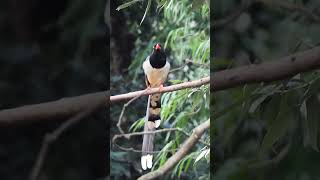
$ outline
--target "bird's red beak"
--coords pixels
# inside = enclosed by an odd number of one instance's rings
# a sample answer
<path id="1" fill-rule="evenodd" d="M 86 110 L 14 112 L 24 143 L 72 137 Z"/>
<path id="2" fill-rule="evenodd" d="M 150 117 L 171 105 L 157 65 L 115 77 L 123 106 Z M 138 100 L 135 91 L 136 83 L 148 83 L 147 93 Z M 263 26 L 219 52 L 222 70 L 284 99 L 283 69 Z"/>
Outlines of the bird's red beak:
<path id="1" fill-rule="evenodd" d="M 161 48 L 162 47 L 158 44 L 156 44 L 155 48 L 156 50 L 160 50 Z"/>

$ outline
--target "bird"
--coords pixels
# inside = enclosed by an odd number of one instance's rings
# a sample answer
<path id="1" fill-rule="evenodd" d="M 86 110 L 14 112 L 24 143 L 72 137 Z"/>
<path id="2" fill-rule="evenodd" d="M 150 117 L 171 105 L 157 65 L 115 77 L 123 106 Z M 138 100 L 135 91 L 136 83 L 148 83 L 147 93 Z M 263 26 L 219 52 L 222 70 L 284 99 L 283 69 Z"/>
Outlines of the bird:
<path id="1" fill-rule="evenodd" d="M 167 78 L 168 74 L 170 70 L 170 64 L 167 60 L 165 52 L 160 43 L 156 43 L 153 47 L 152 53 L 146 59 L 143 63 L 143 68 L 145 75 L 145 82 L 147 86 L 147 89 L 154 88 L 159 88 L 159 93 L 154 93 L 156 94 L 149 95 L 148 102 L 147 110 L 144 128 L 144 132 L 151 132 L 160 126 L 161 122 L 161 116 L 160 118 L 161 108 L 161 93 L 163 89 L 163 85 Z M 150 169 L 152 168 L 152 163 L 153 155 L 152 153 L 154 145 L 154 134 L 151 133 L 143 135 L 142 153 L 141 160 L 141 165 L 143 170 Z"/>

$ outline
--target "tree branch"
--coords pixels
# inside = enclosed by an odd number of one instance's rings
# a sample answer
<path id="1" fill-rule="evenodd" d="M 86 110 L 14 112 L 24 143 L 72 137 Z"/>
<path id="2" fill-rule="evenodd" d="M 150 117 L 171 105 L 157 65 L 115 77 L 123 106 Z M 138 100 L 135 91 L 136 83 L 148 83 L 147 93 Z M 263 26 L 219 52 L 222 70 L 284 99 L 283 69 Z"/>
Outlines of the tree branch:
<path id="1" fill-rule="evenodd" d="M 268 82 L 285 79 L 300 73 L 317 69 L 320 67 L 320 47 L 318 47 L 302 52 L 298 53 L 262 64 L 258 65 L 252 65 L 235 68 L 217 72 L 213 72 L 211 75 L 211 90 L 216 91 L 227 89 L 242 85 L 253 83 Z"/>
<path id="2" fill-rule="evenodd" d="M 295 4 L 288 1 L 284 1 L 270 0 L 254 0 L 257 2 L 261 2 L 267 5 L 271 5 L 278 6 L 278 7 L 286 9 L 290 11 L 296 11 L 300 13 L 310 19 L 316 22 L 318 22 L 320 21 L 320 17 L 316 14 L 314 14 L 310 9 L 303 7 L 305 6 Z"/>
<path id="3" fill-rule="evenodd" d="M 165 132 L 175 131 L 180 130 L 177 128 L 164 128 L 166 129 L 154 130 L 156 131 L 142 132 L 136 132 L 124 134 L 118 134 L 114 135 L 112 139 L 112 143 L 120 149 L 125 151 L 129 151 L 141 153 L 142 152 L 141 150 L 137 150 L 131 147 L 127 148 L 121 146 L 116 143 L 116 142 L 118 139 L 123 137 L 129 140 L 132 137 L 130 136 L 135 136 L 147 134 L 153 134 Z M 151 152 L 147 152 L 150 153 L 158 153 L 162 151 L 153 151 Z M 172 151 L 171 149 L 170 151 Z"/>
<path id="4" fill-rule="evenodd" d="M 158 177 L 162 176 L 172 169 L 181 159 L 187 155 L 187 154 L 198 141 L 203 134 L 210 126 L 210 120 L 208 120 L 206 121 L 195 128 L 194 128 L 193 132 L 189 138 L 188 138 L 177 152 L 167 160 L 165 164 L 156 170 L 146 174 L 137 179 L 139 180 L 145 180 L 154 179 Z"/>
<path id="5" fill-rule="evenodd" d="M 41 148 L 36 161 L 32 169 L 32 171 L 30 175 L 30 180 L 37 180 L 40 174 L 41 170 L 43 166 L 44 161 L 47 155 L 50 145 L 57 139 L 61 136 L 61 134 L 73 125 L 78 122 L 82 119 L 86 117 L 90 114 L 96 110 L 96 107 L 92 107 L 90 108 L 89 108 L 85 111 L 79 113 L 63 123 L 55 130 L 51 133 L 47 133 L 44 138 L 42 143 Z"/>
<path id="6" fill-rule="evenodd" d="M 227 25 L 238 18 L 241 14 L 247 10 L 253 3 L 258 3 L 260 2 L 266 5 L 279 7 L 282 8 L 286 9 L 289 11 L 296 11 L 308 18 L 314 21 L 318 22 L 320 21 L 320 17 L 309 9 L 304 7 L 304 6 L 291 3 L 287 1 L 269 0 L 247 0 L 234 10 L 227 16 L 223 18 L 219 19 L 213 19 L 212 28 L 214 31 Z"/>
<path id="7" fill-rule="evenodd" d="M 314 48 L 266 63 L 258 65 L 253 65 L 235 68 L 212 73 L 210 79 L 212 91 L 218 91 L 243 85 L 252 83 L 269 82 L 284 79 L 295 75 L 299 73 L 313 70 L 320 68 L 320 46 Z M 114 96 L 109 96 L 109 91 L 106 91 L 83 95 L 76 97 L 66 98 L 56 101 L 33 105 L 29 105 L 0 111 L 0 125 L 13 125 L 27 123 L 37 122 L 41 120 L 57 119 L 57 117 L 68 117 L 86 109 L 91 106 L 95 105 L 108 107 L 110 102 L 113 102 L 135 97 L 145 90 L 133 92 Z M 180 89 L 200 86 L 203 84 L 209 83 L 209 76 L 200 80 L 193 81 L 166 87 L 164 87 L 164 92 L 174 91 Z M 144 94 L 146 95 L 156 93 L 160 90 L 155 88 Z M 109 102 L 107 98 L 111 97 Z"/>
<path id="8" fill-rule="evenodd" d="M 166 129 L 154 130 L 156 131 L 140 132 L 136 132 L 124 134 L 118 134 L 114 135 L 112 142 L 114 142 L 119 138 L 123 137 L 127 139 L 130 139 L 132 135 L 133 136 L 137 136 L 147 134 L 154 134 L 164 132 L 176 131 L 180 129 L 176 128 L 164 128 Z"/>
<path id="9" fill-rule="evenodd" d="M 122 135 L 123 133 L 124 135 L 124 132 L 121 127 L 122 123 L 122 119 L 126 108 L 135 100 L 142 96 L 147 90 L 147 89 L 143 91 L 142 90 L 141 94 L 140 94 L 137 96 L 128 101 L 126 104 L 124 104 L 119 117 L 117 125 L 118 129 Z"/>
<path id="10" fill-rule="evenodd" d="M 245 11 L 249 8 L 251 4 L 251 0 L 250 2 L 241 3 L 243 4 L 241 6 L 236 8 L 231 14 L 223 18 L 215 20 L 213 20 L 212 27 L 212 28 L 214 31 L 225 26 L 226 25 L 230 23 L 236 19 Z"/>
<path id="11" fill-rule="evenodd" d="M 287 145 L 281 150 L 279 154 L 277 154 L 274 158 L 260 161 L 256 163 L 252 164 L 248 164 L 248 168 L 250 169 L 254 169 L 265 168 L 269 166 L 273 166 L 278 164 L 280 162 L 286 157 L 288 153 L 290 148 L 290 144 Z"/>
<path id="12" fill-rule="evenodd" d="M 163 88 L 162 93 L 166 92 L 170 92 L 188 88 L 193 88 L 201 86 L 210 82 L 210 77 L 206 77 L 198 80 L 191 81 L 178 84 L 169 86 Z M 145 90 L 136 91 L 134 92 L 130 92 L 125 94 L 115 95 L 110 97 L 110 101 L 112 102 L 116 102 L 119 101 L 133 98 L 140 95 L 149 95 L 157 93 L 159 93 L 159 88 L 152 88 L 144 93 Z"/>
<path id="13" fill-rule="evenodd" d="M 93 93 L 75 97 L 63 98 L 59 100 L 55 101 L 38 104 L 32 105 L 28 105 L 16 108 L 10 109 L 0 110 L 0 125 L 10 125 L 15 124 L 30 123 L 42 120 L 56 119 L 59 118 L 69 117 L 78 113 L 86 110 L 90 107 L 99 107 L 108 106 L 109 102 L 107 97 L 109 97 L 109 91 L 105 91 L 101 92 Z"/>

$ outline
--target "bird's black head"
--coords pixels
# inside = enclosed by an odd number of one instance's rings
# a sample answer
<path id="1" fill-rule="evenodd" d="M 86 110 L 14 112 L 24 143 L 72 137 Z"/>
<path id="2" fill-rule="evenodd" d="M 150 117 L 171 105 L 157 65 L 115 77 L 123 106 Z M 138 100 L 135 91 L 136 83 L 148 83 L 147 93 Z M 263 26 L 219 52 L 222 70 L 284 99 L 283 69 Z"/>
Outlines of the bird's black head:
<path id="1" fill-rule="evenodd" d="M 152 67 L 157 68 L 161 68 L 165 66 L 166 62 L 166 55 L 161 45 L 161 44 L 158 43 L 153 46 L 153 51 L 150 57 L 150 65 L 151 63 Z"/>

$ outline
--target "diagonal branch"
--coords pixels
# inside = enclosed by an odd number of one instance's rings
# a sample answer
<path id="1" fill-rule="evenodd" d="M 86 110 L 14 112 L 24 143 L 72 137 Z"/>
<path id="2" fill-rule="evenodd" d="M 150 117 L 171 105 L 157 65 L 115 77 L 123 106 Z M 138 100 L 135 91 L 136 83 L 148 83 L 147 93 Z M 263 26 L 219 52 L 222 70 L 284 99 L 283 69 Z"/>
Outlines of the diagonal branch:
<path id="1" fill-rule="evenodd" d="M 209 119 L 195 128 L 194 129 L 192 134 L 191 135 L 184 143 L 175 154 L 168 159 L 165 164 L 156 170 L 146 174 L 137 179 L 140 180 L 145 180 L 154 179 L 158 177 L 162 176 L 171 170 L 181 159 L 187 155 L 194 145 L 198 142 L 200 138 L 204 133 L 210 126 L 210 119 Z"/>
<path id="2" fill-rule="evenodd" d="M 79 113 L 63 123 L 55 130 L 51 133 L 47 133 L 44 138 L 42 143 L 41 148 L 36 161 L 32 169 L 32 171 L 30 175 L 30 180 L 37 180 L 40 174 L 41 170 L 43 166 L 44 161 L 48 153 L 49 148 L 52 143 L 61 136 L 63 132 L 70 128 L 70 127 L 78 122 L 92 113 L 96 110 L 97 110 L 97 107 L 92 107 L 87 110 Z"/>
<path id="3" fill-rule="evenodd" d="M 252 65 L 235 68 L 211 73 L 211 90 L 216 91 L 227 89 L 247 84 L 256 83 L 277 81 L 278 80 L 282 80 L 293 76 L 299 73 L 305 72 L 313 70 L 320 68 L 320 46 L 312 49 L 298 53 L 285 57 L 257 65 Z"/>
<path id="4" fill-rule="evenodd" d="M 120 138 L 125 138 L 129 140 L 131 137 L 132 136 L 137 136 L 147 134 L 153 134 L 165 132 L 178 131 L 182 133 L 186 136 L 190 137 L 191 135 L 180 128 L 167 128 L 158 130 L 152 131 L 145 132 L 147 131 L 141 132 L 135 132 L 124 134 L 125 133 L 119 134 L 117 134 L 113 136 L 112 141 L 113 144 L 117 145 L 116 141 Z M 211 145 L 205 142 L 200 139 L 199 138 L 199 142 L 206 146 L 210 146 Z M 133 151 L 136 152 L 142 152 L 140 151 Z M 155 151 L 153 152 L 157 152 L 159 151 Z M 130 148 L 129 150 L 131 150 Z"/>
<path id="5" fill-rule="evenodd" d="M 212 27 L 213 31 L 214 31 L 225 26 L 235 20 L 245 11 L 249 8 L 252 2 L 246 2 L 248 3 L 244 3 L 239 7 L 238 7 L 229 15 L 223 18 L 215 20 L 214 18 L 212 21 Z"/>
<path id="6" fill-rule="evenodd" d="M 141 94 L 135 97 L 130 100 L 125 104 L 124 104 L 119 117 L 117 125 L 118 129 L 122 135 L 123 133 L 124 135 L 124 132 L 121 127 L 122 123 L 122 119 L 125 111 L 128 106 L 134 101 L 143 95 L 147 90 L 148 89 L 144 90 L 145 91 L 141 92 Z"/>

